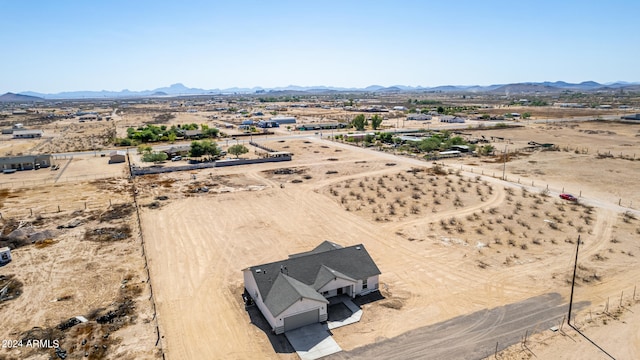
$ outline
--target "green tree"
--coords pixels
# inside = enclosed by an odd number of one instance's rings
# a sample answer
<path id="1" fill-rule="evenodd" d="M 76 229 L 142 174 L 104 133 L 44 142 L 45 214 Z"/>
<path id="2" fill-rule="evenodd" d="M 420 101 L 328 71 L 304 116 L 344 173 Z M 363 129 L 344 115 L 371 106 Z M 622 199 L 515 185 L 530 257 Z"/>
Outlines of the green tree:
<path id="1" fill-rule="evenodd" d="M 371 134 L 367 134 L 366 136 L 365 134 L 364 141 L 366 143 L 371 143 L 375 140 L 375 136 Z"/>
<path id="2" fill-rule="evenodd" d="M 152 147 L 147 145 L 139 145 L 137 149 L 138 153 L 141 154 L 146 154 L 151 152 L 152 151 Z"/>
<path id="3" fill-rule="evenodd" d="M 449 138 L 446 142 L 445 147 L 449 148 L 450 146 L 457 145 L 465 145 L 466 143 L 466 142 L 463 138 L 459 136 L 454 136 L 456 137 Z"/>
<path id="4" fill-rule="evenodd" d="M 380 116 L 376 114 L 371 119 L 371 123 L 373 130 L 377 130 L 380 126 L 381 125 L 383 120 Z"/>
<path id="5" fill-rule="evenodd" d="M 248 152 L 249 150 L 245 146 L 240 144 L 235 144 L 237 145 L 230 146 L 227 151 L 231 154 L 236 156 L 236 158 L 239 158 L 239 156 Z"/>
<path id="6" fill-rule="evenodd" d="M 211 128 L 207 127 L 206 129 L 203 129 L 203 135 L 207 137 L 212 137 L 214 138 L 219 136 L 219 129 L 215 128 Z M 202 125 L 205 126 L 207 125 Z"/>
<path id="7" fill-rule="evenodd" d="M 364 115 L 362 114 L 358 114 L 352 121 L 352 125 L 359 131 L 363 131 L 367 125 L 367 121 Z"/>
<path id="8" fill-rule="evenodd" d="M 201 157 L 206 154 L 205 153 L 205 149 L 200 141 L 194 141 L 191 143 L 191 147 L 189 152 L 189 156 L 192 157 Z"/>
<path id="9" fill-rule="evenodd" d="M 162 152 L 147 152 L 143 154 L 142 159 L 143 162 L 158 162 L 167 160 L 168 156 L 166 153 Z"/>
<path id="10" fill-rule="evenodd" d="M 216 143 L 209 140 L 204 140 L 200 141 L 192 141 L 189 155 L 192 157 L 201 157 L 207 155 L 212 156 L 210 157 L 216 158 L 221 154 L 220 149 L 218 148 Z"/>
<path id="11" fill-rule="evenodd" d="M 429 152 L 434 151 L 440 149 L 442 141 L 442 140 L 438 135 L 422 140 L 417 146 L 422 152 Z"/>
<path id="12" fill-rule="evenodd" d="M 169 133 L 167 137 L 169 142 L 174 143 L 177 137 L 178 136 L 174 133 Z"/>
<path id="13" fill-rule="evenodd" d="M 391 143 L 393 138 L 393 133 L 387 132 L 386 132 L 379 134 L 379 136 L 380 140 L 384 143 Z"/>
<path id="14" fill-rule="evenodd" d="M 440 114 L 444 113 L 445 111 L 444 107 L 440 106 L 438 106 L 437 111 Z"/>
<path id="15" fill-rule="evenodd" d="M 124 138 L 120 139 L 116 139 L 116 145 L 123 146 L 132 146 L 133 144 L 132 140 L 128 138 Z"/>
<path id="16" fill-rule="evenodd" d="M 527 112 L 526 112 L 524 113 L 523 113 L 521 117 L 523 118 L 521 119 L 527 119 L 531 117 L 531 114 Z"/>
<path id="17" fill-rule="evenodd" d="M 485 156 L 490 154 L 494 152 L 495 148 L 491 145 L 483 145 L 479 150 L 480 154 Z"/>

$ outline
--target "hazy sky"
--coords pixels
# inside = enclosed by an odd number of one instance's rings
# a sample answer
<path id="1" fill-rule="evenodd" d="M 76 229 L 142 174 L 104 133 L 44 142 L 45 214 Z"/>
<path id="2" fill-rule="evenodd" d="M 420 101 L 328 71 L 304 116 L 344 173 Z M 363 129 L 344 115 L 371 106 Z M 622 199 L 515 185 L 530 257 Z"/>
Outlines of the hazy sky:
<path id="1" fill-rule="evenodd" d="M 275 1 L 166 1 L 0 0 L 0 93 L 30 91 L 49 93 L 78 90 L 147 90 L 179 83 L 205 89 L 260 86 L 319 85 L 354 87 L 403 85 L 418 86 L 493 84 L 532 81 L 640 81 L 640 1 L 562 1 L 490 1 L 407 1 L 403 0 L 385 1 Z"/>

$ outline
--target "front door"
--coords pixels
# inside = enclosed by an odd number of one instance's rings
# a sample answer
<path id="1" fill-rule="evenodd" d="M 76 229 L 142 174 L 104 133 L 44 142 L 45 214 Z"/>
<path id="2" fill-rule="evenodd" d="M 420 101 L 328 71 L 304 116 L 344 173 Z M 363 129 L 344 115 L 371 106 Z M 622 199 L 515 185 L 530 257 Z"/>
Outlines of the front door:
<path id="1" fill-rule="evenodd" d="M 338 288 L 337 291 L 337 295 L 342 295 L 343 293 L 343 288 Z"/>

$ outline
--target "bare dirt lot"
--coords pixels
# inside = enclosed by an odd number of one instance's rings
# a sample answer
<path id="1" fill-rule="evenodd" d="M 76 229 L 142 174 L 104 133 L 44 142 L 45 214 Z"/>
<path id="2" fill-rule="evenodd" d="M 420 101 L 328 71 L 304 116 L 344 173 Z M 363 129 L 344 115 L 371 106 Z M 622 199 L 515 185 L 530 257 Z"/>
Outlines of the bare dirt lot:
<path id="1" fill-rule="evenodd" d="M 132 202 L 130 186 L 125 179 L 110 179 L 81 183 L 69 183 L 25 188 L 0 190 L 0 207 L 2 212 L 0 246 L 11 246 L 13 261 L 0 268 L 0 288 L 9 285 L 9 292 L 3 295 L 0 304 L 0 337 L 3 341 L 0 358 L 13 359 L 44 359 L 58 357 L 101 359 L 106 358 L 153 359 L 160 358 L 161 354 L 154 345 L 156 341 L 156 328 L 141 248 L 138 227 Z M 46 341 L 39 346 L 31 345 L 34 340 Z M 89 321 L 82 323 L 75 316 L 82 316 Z"/>
<path id="2" fill-rule="evenodd" d="M 341 144 L 309 139 L 267 143 L 270 147 L 295 153 L 293 163 L 264 164 L 243 168 L 199 171 L 196 178 L 174 174 L 135 179 L 142 203 L 160 203 L 142 210 L 143 229 L 149 239 L 148 252 L 166 353 L 172 358 L 193 358 L 205 352 L 223 358 L 295 358 L 257 326 L 251 323 L 241 300 L 242 285 L 241 270 L 248 266 L 284 258 L 289 254 L 307 250 L 326 239 L 346 245 L 364 243 L 383 273 L 380 278 L 383 299 L 363 305 L 365 312 L 359 323 L 332 331 L 336 340 L 346 352 L 342 356 L 359 358 L 354 349 L 395 337 L 454 317 L 519 301 L 557 291 L 567 300 L 577 235 L 583 240 L 576 298 L 593 309 L 609 296 L 632 290 L 639 272 L 637 256 L 640 246 L 636 241 L 640 225 L 637 213 L 619 206 L 613 199 L 617 186 L 605 184 L 578 205 L 558 199 L 556 191 L 545 192 L 547 175 L 563 181 L 578 181 L 567 175 L 566 167 L 548 165 L 544 176 L 530 174 L 538 186 L 522 188 L 515 182 L 503 182 L 489 176 L 479 176 L 480 162 L 472 175 L 467 168 L 457 173 L 458 163 L 476 159 L 447 161 L 442 169 L 412 158 L 404 158 Z M 191 192 L 193 181 L 208 182 L 214 187 L 225 183 L 225 191 Z M 573 157 L 572 151 L 533 153 L 541 159 L 548 155 L 558 159 Z M 407 357 L 425 358 L 427 349 L 418 349 Z M 529 160 L 512 160 L 510 167 Z M 628 328 L 629 342 L 636 341 Z M 587 200 L 604 204 L 598 208 Z M 590 176 L 600 173 L 593 167 Z M 153 200 L 166 195 L 168 200 Z M 199 341 L 203 336 L 214 341 Z"/>

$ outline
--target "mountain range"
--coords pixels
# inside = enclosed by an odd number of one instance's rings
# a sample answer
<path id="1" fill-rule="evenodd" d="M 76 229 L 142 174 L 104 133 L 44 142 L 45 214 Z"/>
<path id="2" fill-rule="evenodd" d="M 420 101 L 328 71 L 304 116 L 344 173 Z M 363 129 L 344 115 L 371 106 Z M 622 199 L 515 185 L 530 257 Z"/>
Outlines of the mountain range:
<path id="1" fill-rule="evenodd" d="M 500 84 L 484 86 L 476 85 L 467 86 L 459 85 L 450 85 L 431 87 L 395 85 L 388 87 L 373 85 L 363 88 L 349 88 L 325 86 L 299 86 L 291 85 L 284 87 L 264 88 L 260 87 L 244 88 L 209 89 L 191 88 L 179 83 L 164 87 L 151 90 L 133 91 L 126 89 L 119 91 L 78 91 L 50 94 L 27 91 L 16 94 L 8 93 L 0 96 L 0 102 L 29 102 L 46 100 L 69 99 L 131 98 L 140 97 L 151 97 L 197 95 L 240 94 L 269 94 L 298 92 L 307 93 L 352 92 L 378 92 L 382 93 L 403 92 L 448 92 L 471 93 L 486 93 L 510 95 L 521 94 L 544 94 L 557 93 L 563 91 L 609 91 L 621 89 L 635 91 L 640 91 L 640 83 L 618 82 L 603 84 L 592 81 L 587 81 L 579 83 L 569 83 L 561 81 L 554 82 L 534 82 L 507 84 Z"/>

